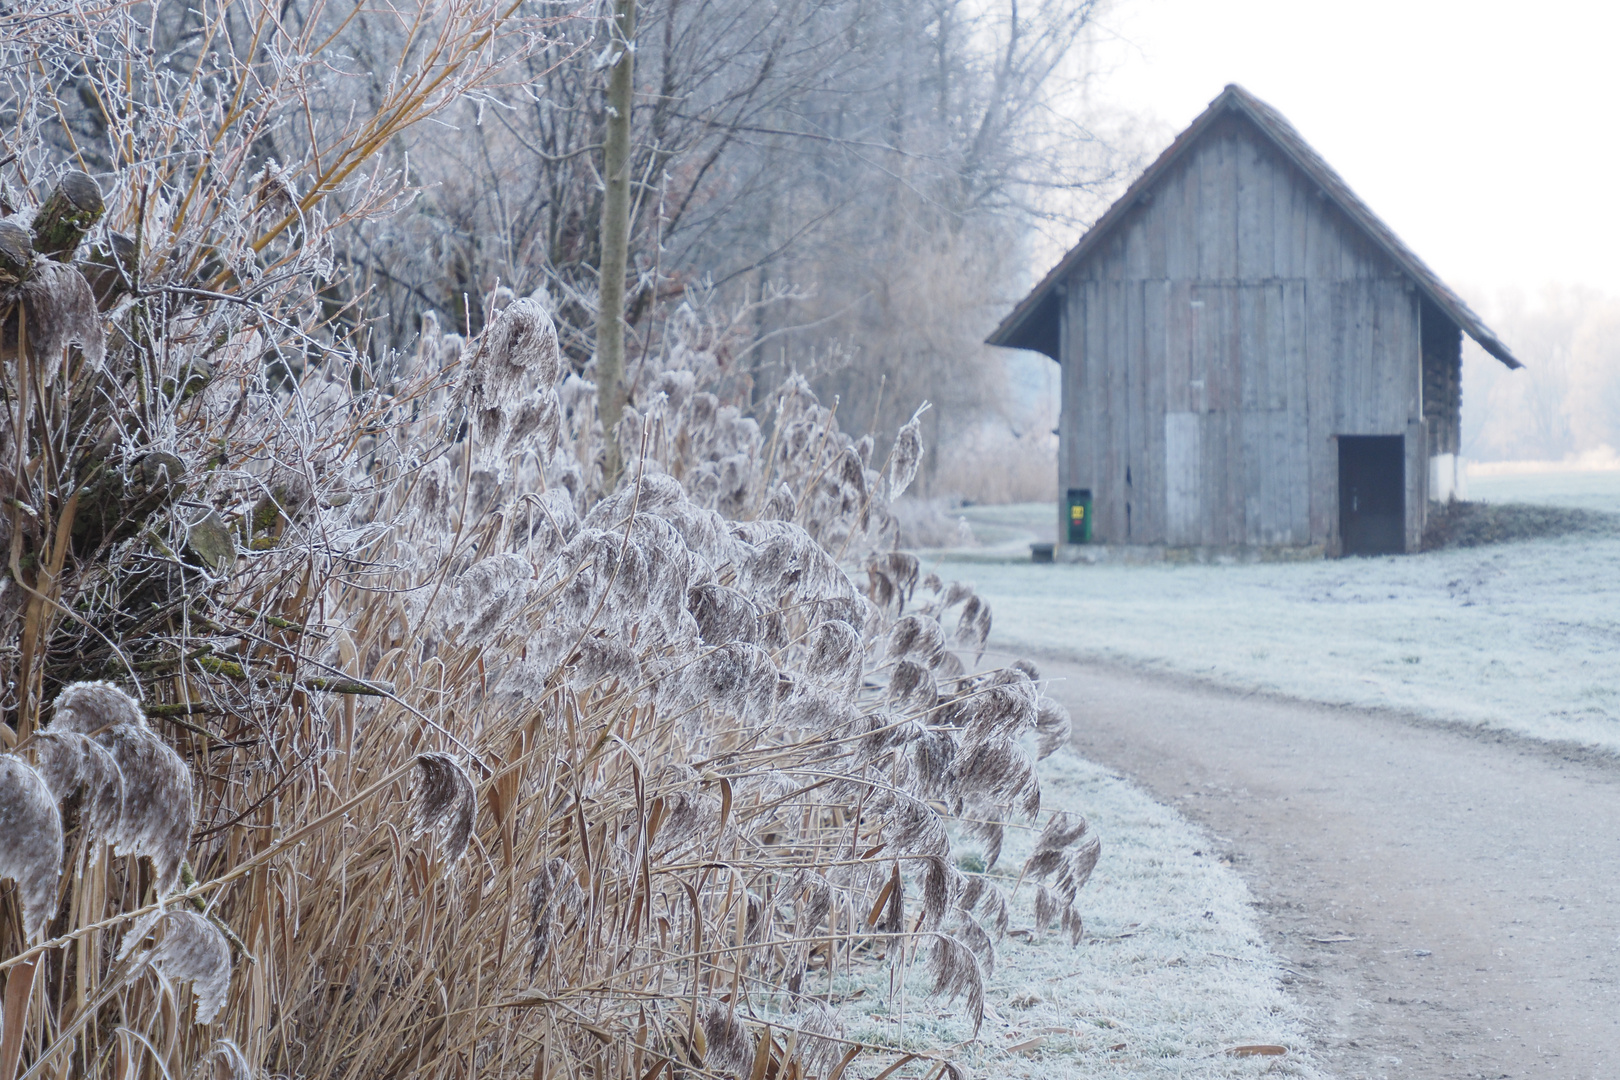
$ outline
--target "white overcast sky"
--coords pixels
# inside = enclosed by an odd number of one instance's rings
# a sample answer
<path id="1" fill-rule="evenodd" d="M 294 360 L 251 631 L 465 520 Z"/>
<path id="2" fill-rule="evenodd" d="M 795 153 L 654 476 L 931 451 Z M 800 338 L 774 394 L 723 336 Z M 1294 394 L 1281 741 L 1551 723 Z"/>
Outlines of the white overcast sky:
<path id="1" fill-rule="evenodd" d="M 1306 0 L 1118 0 L 1102 20 L 1108 32 L 1096 58 L 1108 69 L 1095 86 L 1094 101 L 1158 122 L 1155 153 L 1230 82 L 1237 82 L 1281 111 L 1380 216 L 1447 281 L 1479 301 L 1511 288 L 1533 295 L 1546 283 L 1592 286 L 1620 296 L 1620 42 L 1620 4 L 1547 0 L 1514 3 L 1377 0 L 1326 3 Z"/>

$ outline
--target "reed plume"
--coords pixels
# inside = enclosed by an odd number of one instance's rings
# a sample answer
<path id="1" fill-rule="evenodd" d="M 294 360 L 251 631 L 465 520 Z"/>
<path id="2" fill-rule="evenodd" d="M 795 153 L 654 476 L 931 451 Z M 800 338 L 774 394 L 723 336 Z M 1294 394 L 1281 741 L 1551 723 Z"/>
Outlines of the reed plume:
<path id="1" fill-rule="evenodd" d="M 17 170 L 37 211 L 65 184 L 51 78 L 81 78 L 109 107 L 94 186 L 105 202 L 67 237 L 0 227 L 0 475 L 11 564 L 0 595 L 0 738 L 0 968 L 7 980 L 0 1080 L 17 1074 L 309 1078 L 693 1074 L 828 1077 L 863 1055 L 880 1071 L 902 1048 L 856 1044 L 818 997 L 850 966 L 930 957 L 934 990 L 983 1015 L 983 984 L 1009 920 L 1005 891 L 985 872 L 964 873 L 958 836 L 985 841 L 993 868 L 1004 829 L 1039 825 L 1040 786 L 1026 742 L 1055 747 L 1068 723 L 1028 670 L 979 671 L 991 609 L 969 586 L 924 578 L 914 556 L 893 550 L 892 502 L 913 480 L 923 453 L 919 410 L 880 462 L 794 374 L 752 410 L 715 392 L 729 331 L 722 313 L 674 317 L 650 352 L 616 433 L 632 458 L 611 490 L 591 370 L 566 367 L 547 296 L 494 292 L 477 336 L 456 335 L 430 315 L 410 356 L 373 355 L 361 298 L 333 292 L 332 233 L 409 195 L 379 156 L 404 126 L 501 77 L 548 28 L 511 5 L 442 0 L 400 14 L 409 43 L 376 108 L 328 109 L 326 99 L 360 102 L 331 43 L 350 15 L 318 5 L 301 28 L 259 3 L 196 13 L 202 29 L 151 48 L 140 5 L 61 2 L 42 18 L 2 12 L 5 87 L 27 140 Z M 1073 904 L 1101 849 L 1056 839 L 1033 866 L 1049 918 L 1079 926 Z M 281 162 L 257 150 L 268 132 L 297 132 Z"/>

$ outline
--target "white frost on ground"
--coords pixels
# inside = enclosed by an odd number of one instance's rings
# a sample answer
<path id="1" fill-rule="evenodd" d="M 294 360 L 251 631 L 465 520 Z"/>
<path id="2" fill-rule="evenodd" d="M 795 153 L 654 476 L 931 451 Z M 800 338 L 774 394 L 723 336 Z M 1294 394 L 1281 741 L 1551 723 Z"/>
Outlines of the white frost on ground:
<path id="1" fill-rule="evenodd" d="M 951 1056 L 980 1079 L 1111 1077 L 1196 1078 L 1269 1076 L 1322 1077 L 1308 1055 L 1299 1009 L 1281 988 L 1282 968 L 1260 939 L 1245 885 L 1213 849 L 1210 837 L 1121 778 L 1064 750 L 1041 763 L 1044 807 L 1083 812 L 1103 842 L 1102 859 L 1076 902 L 1087 923 L 1084 943 L 1073 947 L 1055 931 L 1032 940 L 1034 888 L 1026 885 L 1015 893 L 1010 935 L 998 944 L 995 972 L 987 984 L 987 1016 L 977 1043 L 962 1005 L 929 997 L 926 947 L 912 964 L 903 1003 L 889 996 L 890 968 L 880 964 L 836 980 L 833 989 L 851 1038 L 920 1050 L 963 1043 Z M 1003 856 L 993 871 L 1010 892 L 1035 841 L 1034 831 L 1009 829 Z M 1226 1052 L 1235 1046 L 1276 1043 L 1289 1049 L 1284 1057 L 1236 1057 Z"/>
<path id="2" fill-rule="evenodd" d="M 1109 658 L 1143 668 L 1197 676 L 1240 689 L 1270 691 L 1314 701 L 1406 710 L 1422 715 L 1620 752 L 1620 538 L 1582 536 L 1382 558 L 1242 565 L 1036 565 L 1012 554 L 1013 540 L 1004 559 L 961 562 L 944 552 L 935 568 L 943 577 L 970 580 L 995 610 L 992 646 L 1008 653 Z M 1470 480 L 1472 498 L 1620 511 L 1620 472 L 1480 478 Z"/>
<path id="3" fill-rule="evenodd" d="M 1620 750 L 1620 539 L 1576 537 L 1391 558 L 1252 565 L 1033 565 L 1026 543 L 1053 538 L 1056 514 L 1048 504 L 963 509 L 979 541 L 973 549 L 933 553 L 941 577 L 971 580 L 996 611 L 992 645 L 1006 653 L 1098 657 L 1324 702 L 1399 708 L 1439 718 Z M 1041 940 L 1016 934 L 1000 942 L 983 1031 L 976 1043 L 961 1006 L 929 998 L 925 954 L 913 967 L 903 1005 L 888 995 L 888 967 L 873 966 L 831 987 L 854 1038 L 921 1050 L 960 1043 L 955 1058 L 983 1078 L 1321 1076 L 1306 1050 L 1299 1010 L 1281 988 L 1282 966 L 1260 941 L 1246 889 L 1200 830 L 1126 781 L 1065 751 L 1041 765 L 1045 806 L 1085 812 L 1104 842 L 1103 858 L 1077 903 L 1087 921 L 1085 943 L 1072 948 L 1054 932 Z M 1471 498 L 1557 505 L 1620 513 L 1620 473 L 1471 477 Z M 1035 834 L 1010 831 L 998 872 L 1015 877 Z M 1229 1047 L 1265 1042 L 1289 1047 L 1283 1058 L 1232 1058 Z M 1033 888 L 1015 895 L 1013 930 L 1032 927 Z"/>

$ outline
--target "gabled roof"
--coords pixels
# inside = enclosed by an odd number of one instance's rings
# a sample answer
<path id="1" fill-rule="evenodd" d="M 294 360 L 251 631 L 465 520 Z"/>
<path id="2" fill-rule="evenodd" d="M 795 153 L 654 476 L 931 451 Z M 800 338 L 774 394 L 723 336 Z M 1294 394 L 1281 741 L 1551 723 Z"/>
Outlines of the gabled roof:
<path id="1" fill-rule="evenodd" d="M 1124 193 L 986 340 L 991 345 L 1034 349 L 1056 357 L 1056 285 L 1126 217 L 1141 196 L 1155 184 L 1223 114 L 1230 112 L 1245 116 L 1337 206 L 1379 248 L 1410 278 L 1431 301 L 1486 351 L 1512 369 L 1523 365 L 1457 294 L 1444 284 L 1356 194 L 1280 113 L 1236 84 L 1230 84 Z"/>

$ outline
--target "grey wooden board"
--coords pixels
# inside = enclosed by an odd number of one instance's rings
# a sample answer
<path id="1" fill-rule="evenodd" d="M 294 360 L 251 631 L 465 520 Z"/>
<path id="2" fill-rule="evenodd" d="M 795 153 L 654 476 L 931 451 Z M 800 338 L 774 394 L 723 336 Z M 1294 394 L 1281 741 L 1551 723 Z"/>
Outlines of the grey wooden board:
<path id="1" fill-rule="evenodd" d="M 1166 542 L 1177 545 L 1194 545 L 1202 542 L 1202 514 L 1201 507 L 1202 479 L 1202 448 L 1201 415 L 1195 412 L 1166 412 L 1164 420 L 1166 456 Z"/>
<path id="2" fill-rule="evenodd" d="M 1060 477 L 1063 486 L 1091 488 L 1094 498 L 1093 536 L 1098 542 L 1197 544 L 1337 544 L 1337 436 L 1423 434 L 1426 444 L 1407 451 L 1424 459 L 1408 471 L 1408 534 L 1420 536 L 1430 440 L 1438 447 L 1445 437 L 1439 413 L 1425 425 L 1421 313 L 1414 287 L 1292 164 L 1238 122 L 1217 129 L 1165 174 L 1104 245 L 1072 270 L 1066 299 Z M 1445 372 L 1433 369 L 1429 381 L 1449 393 Z"/>

